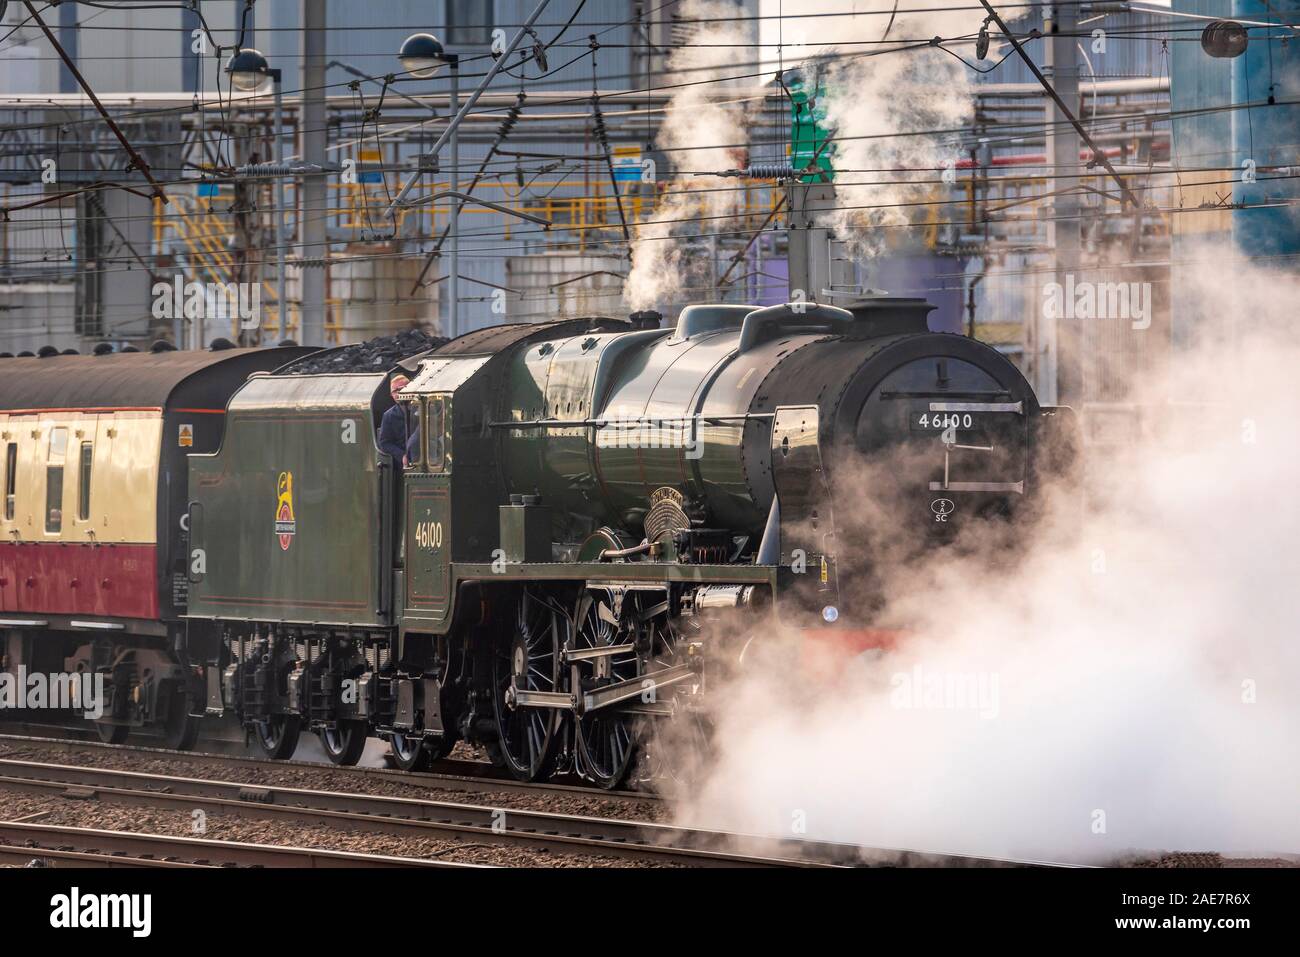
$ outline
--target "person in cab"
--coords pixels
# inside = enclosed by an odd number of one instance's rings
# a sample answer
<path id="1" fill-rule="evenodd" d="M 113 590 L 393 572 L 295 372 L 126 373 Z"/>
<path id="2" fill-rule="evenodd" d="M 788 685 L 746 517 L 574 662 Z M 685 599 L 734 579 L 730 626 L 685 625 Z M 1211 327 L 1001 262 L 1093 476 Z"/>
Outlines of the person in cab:
<path id="1" fill-rule="evenodd" d="M 378 445 L 380 450 L 390 455 L 398 462 L 404 462 L 409 438 L 410 427 L 408 406 L 399 400 L 399 393 L 410 382 L 409 377 L 399 373 L 390 380 L 390 392 L 394 405 L 383 413 L 378 435 Z"/>

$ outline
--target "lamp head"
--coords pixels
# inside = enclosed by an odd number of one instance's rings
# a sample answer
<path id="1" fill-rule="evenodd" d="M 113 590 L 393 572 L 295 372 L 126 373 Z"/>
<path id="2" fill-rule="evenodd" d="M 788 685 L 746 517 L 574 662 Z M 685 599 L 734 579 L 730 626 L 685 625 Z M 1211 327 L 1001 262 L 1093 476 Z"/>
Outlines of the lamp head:
<path id="1" fill-rule="evenodd" d="M 244 92 L 253 92 L 262 86 L 271 76 L 268 61 L 257 49 L 247 48 L 236 52 L 227 62 L 225 69 L 232 87 Z"/>
<path id="2" fill-rule="evenodd" d="M 412 76 L 418 78 L 429 78 L 435 75 L 440 67 L 448 61 L 443 45 L 434 35 L 427 33 L 418 33 L 410 36 L 403 42 L 398 54 L 399 63 Z"/>

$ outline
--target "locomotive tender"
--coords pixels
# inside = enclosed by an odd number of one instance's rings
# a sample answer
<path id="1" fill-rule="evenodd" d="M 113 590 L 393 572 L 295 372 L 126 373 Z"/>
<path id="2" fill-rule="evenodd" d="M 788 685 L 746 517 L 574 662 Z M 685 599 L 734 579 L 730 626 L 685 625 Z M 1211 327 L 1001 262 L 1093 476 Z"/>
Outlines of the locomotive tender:
<path id="1" fill-rule="evenodd" d="M 400 394 L 418 434 L 409 463 L 395 461 L 375 445 L 376 426 L 390 403 L 388 373 L 295 374 L 295 363 L 255 372 L 229 397 L 220 443 L 200 442 L 159 487 L 159 522 L 186 519 L 184 587 L 171 589 L 179 621 L 140 629 L 144 615 L 95 640 L 99 670 L 147 640 L 182 677 L 188 714 L 236 714 L 265 754 L 288 758 L 304 730 L 316 732 L 332 761 L 354 764 L 372 734 L 387 740 L 399 767 L 420 768 L 462 739 L 480 744 L 520 779 L 538 779 L 566 767 L 607 788 L 621 784 L 635 768 L 672 772 L 673 754 L 647 745 L 663 722 L 699 722 L 701 695 L 775 624 L 854 653 L 878 643 L 870 602 L 853 584 L 871 577 L 859 542 L 843 533 L 861 489 L 857 466 L 907 451 L 897 506 L 913 517 L 919 541 L 948 538 L 964 521 L 1009 513 L 1038 489 L 1038 450 L 1059 418 L 1040 408 L 1023 376 L 1003 355 L 971 338 L 927 331 L 925 301 L 871 296 L 840 307 L 807 302 L 772 306 L 692 305 L 667 329 L 655 313 L 492 327 L 470 333 L 401 364 L 412 380 Z M 27 659 L 49 638 L 15 618 L 4 625 Z M 119 693 L 109 728 L 157 721 Z M 65 654 L 73 643 L 70 623 L 49 621 Z M 63 359 L 39 367 L 54 375 Z"/>

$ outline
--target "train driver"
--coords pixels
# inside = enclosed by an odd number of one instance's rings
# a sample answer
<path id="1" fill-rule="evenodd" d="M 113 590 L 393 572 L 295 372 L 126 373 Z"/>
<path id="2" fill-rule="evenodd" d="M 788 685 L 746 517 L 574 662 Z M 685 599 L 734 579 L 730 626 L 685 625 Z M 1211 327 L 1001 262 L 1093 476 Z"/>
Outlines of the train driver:
<path id="1" fill-rule="evenodd" d="M 406 404 L 399 400 L 399 392 L 410 382 L 409 377 L 399 373 L 390 380 L 390 394 L 395 404 L 382 415 L 378 438 L 378 443 L 380 450 L 394 457 L 400 463 L 405 456 L 408 442 L 409 424 L 409 410 Z"/>

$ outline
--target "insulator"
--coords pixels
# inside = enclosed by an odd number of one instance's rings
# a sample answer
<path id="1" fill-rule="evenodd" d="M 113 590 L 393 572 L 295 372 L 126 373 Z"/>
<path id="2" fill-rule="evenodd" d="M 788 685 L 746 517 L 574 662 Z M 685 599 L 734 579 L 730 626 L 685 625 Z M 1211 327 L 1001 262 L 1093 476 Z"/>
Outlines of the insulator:
<path id="1" fill-rule="evenodd" d="M 236 168 L 237 175 L 250 177 L 261 176 L 289 176 L 293 174 L 294 168 L 297 164 L 293 164 L 286 162 L 263 162 L 265 163 L 249 164 Z"/>
<path id="2" fill-rule="evenodd" d="M 496 134 L 498 143 L 502 142 L 509 136 L 517 122 L 522 110 L 520 105 L 517 103 L 508 108 L 507 114 L 500 123 Z"/>
<path id="3" fill-rule="evenodd" d="M 318 175 L 327 173 L 338 172 L 341 168 L 331 164 L 323 166 L 319 164 L 295 162 L 264 162 L 266 163 L 247 164 L 236 168 L 235 173 L 237 177 L 245 178 L 268 177 L 281 177 L 305 175 Z"/>
<path id="4" fill-rule="evenodd" d="M 796 174 L 792 165 L 787 163 L 769 163 L 765 164 L 752 164 L 741 171 L 743 178 L 785 180 L 794 178 Z"/>

